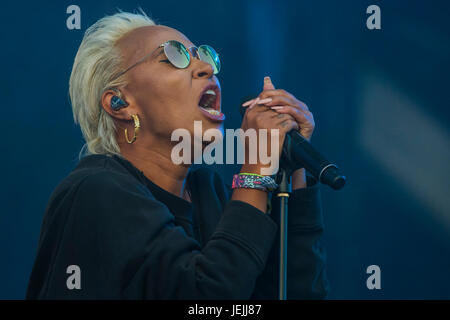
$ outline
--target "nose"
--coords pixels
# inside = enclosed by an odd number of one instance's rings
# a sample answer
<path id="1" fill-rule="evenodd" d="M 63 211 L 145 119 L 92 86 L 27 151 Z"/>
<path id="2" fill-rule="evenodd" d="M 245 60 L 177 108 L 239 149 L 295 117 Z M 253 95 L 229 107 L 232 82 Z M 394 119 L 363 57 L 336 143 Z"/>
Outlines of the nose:
<path id="1" fill-rule="evenodd" d="M 211 78 L 214 74 L 214 70 L 211 64 L 205 62 L 198 59 L 192 59 L 195 61 L 194 66 L 194 70 L 193 74 L 194 78 Z"/>

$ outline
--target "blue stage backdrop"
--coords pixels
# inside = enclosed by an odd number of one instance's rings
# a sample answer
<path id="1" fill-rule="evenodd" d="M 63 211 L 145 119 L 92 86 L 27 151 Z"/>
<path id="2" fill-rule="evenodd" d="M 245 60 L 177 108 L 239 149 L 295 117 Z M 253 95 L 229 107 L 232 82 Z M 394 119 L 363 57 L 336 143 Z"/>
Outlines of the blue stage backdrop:
<path id="1" fill-rule="evenodd" d="M 270 75 L 276 87 L 285 89 L 307 103 L 317 121 L 312 143 L 340 166 L 348 178 L 348 185 L 339 192 L 322 186 L 322 195 L 326 229 L 327 269 L 331 287 L 329 299 L 393 299 L 450 298 L 450 169 L 449 120 L 450 28 L 448 22 L 450 2 L 446 1 L 242 1 L 81 1 L 70 1 L 16 1 L 3 3 L 0 11 L 1 35 L 0 95 L 2 110 L 1 128 L 3 133 L 0 232 L 0 299 L 23 299 L 36 251 L 42 217 L 51 192 L 76 164 L 78 153 L 83 143 L 80 128 L 74 125 L 68 93 L 68 82 L 75 54 L 85 30 L 98 19 L 118 10 L 132 11 L 140 7 L 157 22 L 180 30 L 196 44 L 208 43 L 219 51 L 223 63 L 219 79 L 222 85 L 223 107 L 227 116 L 225 128 L 240 127 L 239 103 L 244 96 L 261 90 L 263 76 Z M 369 30 L 366 25 L 368 6 L 375 4 L 381 9 L 381 30 Z M 379 265 L 381 273 L 381 289 L 369 290 L 366 284 L 369 265 Z M 67 29 L 67 8 L 75 4 L 81 9 L 81 29 Z M 234 164 L 215 167 L 227 180 L 239 169 Z"/>

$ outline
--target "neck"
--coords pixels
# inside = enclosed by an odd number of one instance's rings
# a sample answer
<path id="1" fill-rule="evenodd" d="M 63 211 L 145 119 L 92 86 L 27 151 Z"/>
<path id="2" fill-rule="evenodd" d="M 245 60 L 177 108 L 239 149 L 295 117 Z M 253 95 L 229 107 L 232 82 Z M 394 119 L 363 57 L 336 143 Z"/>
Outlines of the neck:
<path id="1" fill-rule="evenodd" d="M 172 162 L 171 157 L 171 150 L 166 150 L 155 147 L 151 149 L 134 145 L 133 148 L 121 146 L 121 154 L 137 168 L 142 171 L 147 178 L 163 189 L 179 197 L 187 199 L 185 193 L 185 182 L 189 169 L 189 165 L 177 165 Z"/>

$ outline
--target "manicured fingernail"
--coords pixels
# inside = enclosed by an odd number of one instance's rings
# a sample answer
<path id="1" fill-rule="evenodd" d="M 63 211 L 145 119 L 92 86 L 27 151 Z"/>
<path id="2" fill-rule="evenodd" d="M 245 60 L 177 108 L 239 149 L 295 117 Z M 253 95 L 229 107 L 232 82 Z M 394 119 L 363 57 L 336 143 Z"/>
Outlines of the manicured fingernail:
<path id="1" fill-rule="evenodd" d="M 256 104 L 257 102 L 258 104 L 259 98 L 259 97 L 255 99 L 248 108 L 249 109 L 253 108 Z"/>
<path id="2" fill-rule="evenodd" d="M 258 104 L 263 104 L 268 103 L 272 101 L 272 98 L 264 98 L 266 99 L 259 100 Z"/>
<path id="3" fill-rule="evenodd" d="M 251 99 L 253 100 L 250 100 L 242 104 L 243 107 L 248 106 L 256 99 Z"/>
<path id="4" fill-rule="evenodd" d="M 272 107 L 271 108 L 271 109 L 278 110 L 285 108 L 282 106 L 274 106 Z"/>

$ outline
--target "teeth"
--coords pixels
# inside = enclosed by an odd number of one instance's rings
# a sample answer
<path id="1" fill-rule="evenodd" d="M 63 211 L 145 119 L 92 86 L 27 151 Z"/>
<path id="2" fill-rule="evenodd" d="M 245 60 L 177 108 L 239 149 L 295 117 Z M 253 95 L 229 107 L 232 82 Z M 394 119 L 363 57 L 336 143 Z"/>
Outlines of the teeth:
<path id="1" fill-rule="evenodd" d="M 215 96 L 216 95 L 215 91 L 214 91 L 210 89 L 211 90 L 208 90 L 204 93 L 206 94 L 210 94 Z"/>
<path id="2" fill-rule="evenodd" d="M 220 112 L 214 109 L 210 108 L 200 107 L 204 110 L 213 115 L 220 115 Z"/>

